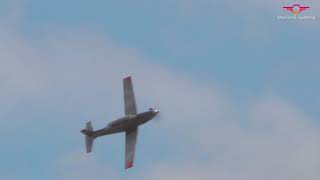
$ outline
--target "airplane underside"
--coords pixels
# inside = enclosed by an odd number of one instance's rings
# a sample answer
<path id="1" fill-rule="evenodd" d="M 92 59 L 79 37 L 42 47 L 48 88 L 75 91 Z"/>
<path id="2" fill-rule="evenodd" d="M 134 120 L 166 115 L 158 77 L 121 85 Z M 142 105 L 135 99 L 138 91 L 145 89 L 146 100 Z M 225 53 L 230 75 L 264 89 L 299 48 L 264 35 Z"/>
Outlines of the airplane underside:
<path id="1" fill-rule="evenodd" d="M 112 134 L 124 132 L 126 133 L 125 156 L 125 169 L 133 167 L 134 156 L 135 152 L 135 148 L 137 140 L 138 131 L 138 127 L 154 118 L 158 113 L 160 111 L 150 108 L 148 111 L 137 114 L 137 110 L 131 77 L 123 78 L 124 101 L 125 111 L 125 117 L 116 120 L 108 124 L 108 126 L 102 129 L 95 131 L 94 130 L 91 124 L 91 122 L 87 122 L 85 129 L 81 130 L 81 131 L 85 136 L 86 152 L 89 153 L 92 151 L 93 143 L 94 139 L 98 137 L 107 135 Z"/>

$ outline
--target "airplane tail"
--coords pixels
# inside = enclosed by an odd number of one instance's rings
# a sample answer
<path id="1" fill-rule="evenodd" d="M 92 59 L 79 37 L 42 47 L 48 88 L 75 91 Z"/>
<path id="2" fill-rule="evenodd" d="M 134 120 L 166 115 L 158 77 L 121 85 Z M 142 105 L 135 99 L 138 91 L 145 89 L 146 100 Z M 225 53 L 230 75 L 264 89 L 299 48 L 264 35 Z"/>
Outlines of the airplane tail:
<path id="1" fill-rule="evenodd" d="M 89 153 L 92 151 L 92 148 L 95 137 L 93 137 L 94 132 L 91 122 L 87 122 L 86 125 L 85 129 L 81 130 L 82 133 L 85 134 L 85 138 L 86 152 Z"/>

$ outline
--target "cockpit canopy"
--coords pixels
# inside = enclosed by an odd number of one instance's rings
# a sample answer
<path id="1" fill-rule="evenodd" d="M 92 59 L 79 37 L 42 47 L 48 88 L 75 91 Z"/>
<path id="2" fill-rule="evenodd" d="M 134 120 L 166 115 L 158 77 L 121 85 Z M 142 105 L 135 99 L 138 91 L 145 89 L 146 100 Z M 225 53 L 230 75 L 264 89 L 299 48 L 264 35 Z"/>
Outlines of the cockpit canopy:
<path id="1" fill-rule="evenodd" d="M 126 122 L 127 120 L 127 118 L 120 118 L 122 119 L 118 119 L 109 123 L 108 126 L 109 127 L 113 127 L 118 126 Z"/>
<path id="2" fill-rule="evenodd" d="M 129 115 L 124 117 L 111 122 L 108 124 L 108 127 L 113 127 L 118 126 L 122 124 L 124 124 L 130 120 L 131 119 L 135 118 L 137 116 L 135 115 Z"/>

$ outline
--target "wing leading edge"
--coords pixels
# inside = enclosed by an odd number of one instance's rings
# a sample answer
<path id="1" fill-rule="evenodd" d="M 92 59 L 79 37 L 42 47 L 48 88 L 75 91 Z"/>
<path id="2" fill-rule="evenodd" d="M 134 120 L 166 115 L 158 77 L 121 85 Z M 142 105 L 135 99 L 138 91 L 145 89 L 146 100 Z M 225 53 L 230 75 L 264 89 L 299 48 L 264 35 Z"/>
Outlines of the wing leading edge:
<path id="1" fill-rule="evenodd" d="M 133 167 L 135 151 L 136 143 L 137 142 L 138 128 L 136 128 L 134 129 L 126 132 L 126 141 L 125 158 L 125 169 L 127 169 Z"/>
<path id="2" fill-rule="evenodd" d="M 133 115 L 137 114 L 136 102 L 135 99 L 133 87 L 131 78 L 130 76 L 123 79 L 124 99 L 125 111 L 125 115 Z"/>

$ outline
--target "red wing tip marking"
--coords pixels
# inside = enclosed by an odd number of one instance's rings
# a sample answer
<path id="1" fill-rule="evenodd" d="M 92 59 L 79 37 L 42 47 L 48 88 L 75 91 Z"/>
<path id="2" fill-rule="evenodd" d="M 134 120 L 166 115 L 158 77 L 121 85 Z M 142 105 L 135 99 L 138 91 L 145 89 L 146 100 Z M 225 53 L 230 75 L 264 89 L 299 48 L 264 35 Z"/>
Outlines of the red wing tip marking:
<path id="1" fill-rule="evenodd" d="M 125 80 L 131 80 L 131 76 L 128 76 L 123 79 Z"/>
<path id="2" fill-rule="evenodd" d="M 132 168 L 133 167 L 133 163 L 134 162 L 130 161 L 128 163 L 127 161 L 126 169 Z"/>

